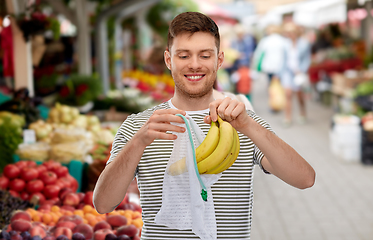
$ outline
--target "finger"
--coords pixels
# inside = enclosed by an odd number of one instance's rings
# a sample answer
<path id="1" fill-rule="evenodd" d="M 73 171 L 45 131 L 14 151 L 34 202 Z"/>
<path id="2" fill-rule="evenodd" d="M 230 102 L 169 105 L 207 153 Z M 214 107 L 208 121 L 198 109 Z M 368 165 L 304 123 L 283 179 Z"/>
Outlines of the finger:
<path id="1" fill-rule="evenodd" d="M 154 139 L 160 139 L 169 140 L 173 140 L 177 139 L 177 135 L 170 133 L 162 132 L 158 131 L 154 131 L 154 130 L 149 132 L 149 136 L 153 138 Z"/>
<path id="2" fill-rule="evenodd" d="M 175 114 L 166 113 L 162 113 L 160 114 L 153 114 L 150 119 L 149 117 L 149 122 L 158 122 L 169 123 L 173 122 L 180 123 L 184 123 L 183 119 L 180 117 L 175 115 Z"/>
<path id="3" fill-rule="evenodd" d="M 211 117 L 212 116 L 208 115 L 204 117 L 204 122 L 207 124 L 211 124 L 211 120 L 212 122 Z"/>
<path id="4" fill-rule="evenodd" d="M 178 126 L 172 124 L 166 123 L 149 123 L 148 126 L 148 130 L 152 131 L 167 132 L 178 132 L 182 133 L 185 132 L 186 129 L 184 127 Z"/>
<path id="5" fill-rule="evenodd" d="M 233 101 L 230 101 L 228 106 L 226 108 L 224 114 L 225 120 L 229 122 L 235 119 L 238 116 L 233 115 L 233 111 L 234 111 L 238 104 L 239 103 L 235 100 L 231 100 Z"/>
<path id="6" fill-rule="evenodd" d="M 246 111 L 245 104 L 241 102 L 238 102 L 237 106 L 233 109 L 232 114 L 232 116 L 235 120 L 240 114 L 245 113 L 246 113 Z"/>
<path id="7" fill-rule="evenodd" d="M 218 99 L 214 101 L 209 104 L 209 106 L 211 121 L 212 121 L 216 122 L 217 120 L 218 112 L 217 114 L 217 109 L 219 105 L 220 105 L 223 100 L 224 99 Z"/>
<path id="8" fill-rule="evenodd" d="M 226 114 L 226 110 L 228 107 L 231 101 L 231 99 L 229 98 L 225 98 L 222 102 L 217 109 L 217 113 L 223 120 L 227 120 L 225 114 Z"/>
<path id="9" fill-rule="evenodd" d="M 182 110 L 171 108 L 169 109 L 160 109 L 155 111 L 154 114 L 161 115 L 165 114 L 169 114 L 173 115 L 180 114 L 185 116 L 186 114 L 186 112 Z"/>

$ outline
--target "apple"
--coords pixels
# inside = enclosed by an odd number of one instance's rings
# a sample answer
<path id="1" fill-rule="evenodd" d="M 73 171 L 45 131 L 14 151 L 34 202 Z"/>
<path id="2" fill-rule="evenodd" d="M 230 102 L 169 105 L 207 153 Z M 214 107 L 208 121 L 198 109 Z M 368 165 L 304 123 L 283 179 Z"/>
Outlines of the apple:
<path id="1" fill-rule="evenodd" d="M 93 240 L 105 240 L 105 236 L 108 234 L 113 234 L 114 232 L 112 230 L 108 229 L 101 229 L 96 231 L 95 231 L 93 235 Z"/>
<path id="2" fill-rule="evenodd" d="M 80 223 L 82 224 L 78 224 L 73 230 L 73 233 L 78 233 L 76 232 L 83 234 L 86 239 L 91 239 L 93 235 L 94 234 L 93 229 L 90 225 L 85 223 Z"/>
<path id="3" fill-rule="evenodd" d="M 21 219 L 27 221 L 31 221 L 31 217 L 29 213 L 25 211 L 16 211 L 11 217 L 10 222 L 13 222 L 15 220 L 19 220 Z"/>
<path id="4" fill-rule="evenodd" d="M 104 220 L 102 221 L 101 221 L 95 224 L 93 230 L 95 232 L 100 229 L 108 229 L 112 230 L 112 229 L 111 225 L 106 221 Z"/>
<path id="5" fill-rule="evenodd" d="M 56 230 L 55 228 L 53 236 L 57 238 L 57 237 L 61 235 L 65 235 L 68 239 L 71 239 L 73 234 L 72 230 L 70 228 L 64 227 L 56 227 Z"/>
<path id="6" fill-rule="evenodd" d="M 67 193 L 62 200 L 62 204 L 65 205 L 74 206 L 74 207 L 78 205 L 80 202 L 79 196 L 74 192 L 70 192 L 72 193 Z"/>
<path id="7" fill-rule="evenodd" d="M 85 194 L 84 199 L 83 197 L 83 202 L 88 205 L 91 205 L 92 207 L 94 206 L 93 203 L 93 199 L 92 201 L 93 197 L 93 191 L 87 191 Z"/>
<path id="8" fill-rule="evenodd" d="M 32 226 L 31 221 L 29 221 L 22 219 L 16 219 L 18 220 L 14 220 L 11 222 L 11 226 L 12 230 L 19 231 L 19 232 L 28 231 L 31 227 Z"/>

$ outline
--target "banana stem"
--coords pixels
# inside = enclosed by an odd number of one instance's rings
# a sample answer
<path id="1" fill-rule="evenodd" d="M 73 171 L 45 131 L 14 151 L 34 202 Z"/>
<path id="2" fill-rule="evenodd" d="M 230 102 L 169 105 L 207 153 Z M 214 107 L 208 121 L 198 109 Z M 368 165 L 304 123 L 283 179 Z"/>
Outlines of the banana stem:
<path id="1" fill-rule="evenodd" d="M 191 131 L 188 120 L 184 116 L 180 114 L 176 114 L 176 116 L 180 116 L 184 121 L 186 125 L 187 131 L 188 129 L 189 139 L 191 144 L 193 156 L 194 164 L 194 168 L 198 179 L 201 187 L 201 196 L 204 201 L 207 201 L 207 191 L 205 186 L 201 178 L 198 170 L 196 158 L 194 144 Z"/>

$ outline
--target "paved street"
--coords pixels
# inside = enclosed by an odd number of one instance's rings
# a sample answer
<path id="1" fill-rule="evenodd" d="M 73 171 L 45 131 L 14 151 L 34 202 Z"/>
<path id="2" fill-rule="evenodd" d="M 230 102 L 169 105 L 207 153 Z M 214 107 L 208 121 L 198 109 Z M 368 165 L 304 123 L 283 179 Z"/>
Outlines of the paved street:
<path id="1" fill-rule="evenodd" d="M 360 163 L 348 162 L 333 155 L 330 150 L 329 137 L 331 118 L 333 112 L 331 107 L 327 107 L 318 102 L 309 100 L 308 104 L 309 122 L 305 125 L 294 124 L 289 128 L 283 128 L 281 124 L 282 114 L 272 114 L 268 108 L 266 88 L 266 81 L 258 80 L 253 83 L 253 103 L 256 113 L 268 121 L 278 135 L 300 153 L 316 170 L 316 183 L 312 188 L 305 190 L 300 190 L 290 186 L 273 176 L 264 175 L 257 166 L 254 178 L 254 211 L 251 240 L 367 240 L 373 239 L 373 166 L 364 165 Z M 295 114 L 298 106 L 294 105 Z"/>

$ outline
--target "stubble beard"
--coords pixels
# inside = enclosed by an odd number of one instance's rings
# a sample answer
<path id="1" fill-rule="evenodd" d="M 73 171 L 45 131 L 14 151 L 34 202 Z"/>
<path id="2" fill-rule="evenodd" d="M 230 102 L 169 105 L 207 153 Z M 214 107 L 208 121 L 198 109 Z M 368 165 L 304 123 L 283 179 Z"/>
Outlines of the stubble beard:
<path id="1" fill-rule="evenodd" d="M 175 80 L 175 90 L 177 90 L 179 94 L 181 94 L 186 97 L 196 99 L 202 98 L 203 97 L 210 93 L 214 85 L 214 82 L 216 81 L 209 82 L 205 81 L 204 86 L 200 91 L 196 92 L 189 90 L 188 89 L 183 82 L 176 82 Z"/>

